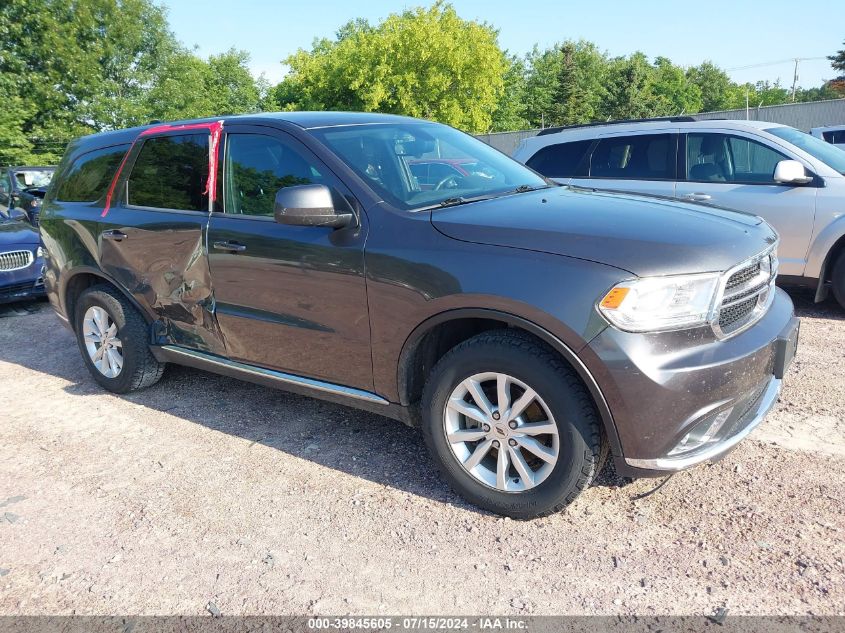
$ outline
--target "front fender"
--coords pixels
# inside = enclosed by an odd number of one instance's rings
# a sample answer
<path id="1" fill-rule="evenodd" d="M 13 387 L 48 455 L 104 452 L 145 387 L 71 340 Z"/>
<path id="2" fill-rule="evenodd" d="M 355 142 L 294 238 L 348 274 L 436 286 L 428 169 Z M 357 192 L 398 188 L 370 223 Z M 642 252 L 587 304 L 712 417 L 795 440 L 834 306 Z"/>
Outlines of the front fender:
<path id="1" fill-rule="evenodd" d="M 831 255 L 836 252 L 836 248 L 845 238 L 845 213 L 840 213 L 815 237 L 810 247 L 804 274 L 805 277 L 818 279 L 816 301 L 822 301 L 826 295 L 826 281 L 833 263 Z"/>

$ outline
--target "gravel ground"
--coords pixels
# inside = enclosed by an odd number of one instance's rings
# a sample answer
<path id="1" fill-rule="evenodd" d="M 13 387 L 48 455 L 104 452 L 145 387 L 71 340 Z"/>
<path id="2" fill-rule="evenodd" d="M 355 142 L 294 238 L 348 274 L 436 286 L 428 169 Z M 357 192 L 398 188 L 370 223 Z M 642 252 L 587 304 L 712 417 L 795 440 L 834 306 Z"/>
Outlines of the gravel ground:
<path id="1" fill-rule="evenodd" d="M 845 614 L 845 314 L 831 303 L 814 307 L 805 293 L 792 293 L 802 317 L 802 341 L 779 406 L 755 434 L 721 462 L 676 475 L 654 494 L 638 499 L 660 483 L 652 479 L 626 483 L 608 471 L 566 511 L 544 519 L 521 523 L 486 514 L 462 502 L 433 474 L 418 432 L 380 417 L 188 369 L 171 367 L 157 387 L 124 398 L 105 393 L 88 377 L 72 338 L 44 303 L 0 311 L 0 614 L 298 614 L 711 614 L 724 607 L 732 614 Z"/>

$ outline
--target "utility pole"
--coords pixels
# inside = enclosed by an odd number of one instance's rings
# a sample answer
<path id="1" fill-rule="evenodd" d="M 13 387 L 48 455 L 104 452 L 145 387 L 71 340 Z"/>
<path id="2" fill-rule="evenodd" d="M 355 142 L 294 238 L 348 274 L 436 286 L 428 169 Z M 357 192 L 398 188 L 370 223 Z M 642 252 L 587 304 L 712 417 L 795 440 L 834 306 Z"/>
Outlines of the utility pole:
<path id="1" fill-rule="evenodd" d="M 795 65 L 794 66 L 794 75 L 792 89 L 792 102 L 794 103 L 796 99 L 796 93 L 797 85 L 799 74 L 799 58 L 795 58 L 794 61 Z"/>

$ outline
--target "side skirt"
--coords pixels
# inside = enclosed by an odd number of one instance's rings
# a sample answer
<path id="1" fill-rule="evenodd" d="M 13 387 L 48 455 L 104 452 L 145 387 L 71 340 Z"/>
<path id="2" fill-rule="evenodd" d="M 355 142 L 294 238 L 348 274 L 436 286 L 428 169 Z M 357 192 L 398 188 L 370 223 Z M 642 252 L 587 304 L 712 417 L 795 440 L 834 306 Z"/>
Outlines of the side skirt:
<path id="1" fill-rule="evenodd" d="M 409 425 L 413 425 L 411 413 L 408 408 L 398 404 L 392 403 L 378 395 L 367 391 L 243 363 L 207 353 L 171 345 L 149 347 L 159 362 L 167 362 L 186 366 L 246 381 L 356 408 L 401 421 Z"/>

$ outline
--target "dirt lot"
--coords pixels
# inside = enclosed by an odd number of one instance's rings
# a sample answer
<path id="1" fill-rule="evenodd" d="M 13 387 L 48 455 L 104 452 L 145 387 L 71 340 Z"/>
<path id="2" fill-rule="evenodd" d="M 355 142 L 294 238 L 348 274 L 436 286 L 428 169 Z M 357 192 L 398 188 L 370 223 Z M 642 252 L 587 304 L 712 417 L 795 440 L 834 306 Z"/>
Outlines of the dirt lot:
<path id="1" fill-rule="evenodd" d="M 203 614 L 215 609 L 225 614 L 592 614 L 709 614 L 724 606 L 733 614 L 845 614 L 845 315 L 831 303 L 815 308 L 806 294 L 793 294 L 803 321 L 801 346 L 778 408 L 753 436 L 722 462 L 677 475 L 655 494 L 638 500 L 659 482 L 644 479 L 627 485 L 609 472 L 564 513 L 531 522 L 516 522 L 486 514 L 462 502 L 432 473 L 418 433 L 390 420 L 192 370 L 171 367 L 158 386 L 126 398 L 104 393 L 88 376 L 72 338 L 44 303 L 28 309 L 0 310 L 0 614 Z"/>

